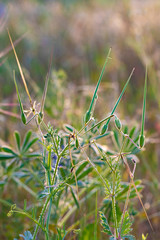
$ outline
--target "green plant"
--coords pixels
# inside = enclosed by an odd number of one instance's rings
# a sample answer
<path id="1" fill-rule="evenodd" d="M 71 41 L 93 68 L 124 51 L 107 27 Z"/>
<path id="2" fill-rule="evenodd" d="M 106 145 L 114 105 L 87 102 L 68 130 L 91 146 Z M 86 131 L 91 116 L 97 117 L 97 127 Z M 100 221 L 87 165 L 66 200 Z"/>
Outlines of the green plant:
<path id="1" fill-rule="evenodd" d="M 26 135 L 23 145 L 20 144 L 20 137 L 18 133 L 15 134 L 18 149 L 18 153 L 8 148 L 1 148 L 3 152 L 9 153 L 9 155 L 1 153 L 0 158 L 4 161 L 12 159 L 14 163 L 22 161 L 26 158 L 28 165 L 30 157 L 38 158 L 38 171 L 37 178 L 33 177 L 39 182 L 39 193 L 35 194 L 40 203 L 42 209 L 37 212 L 37 207 L 35 206 L 31 209 L 27 207 L 27 203 L 25 200 L 23 209 L 12 205 L 8 215 L 11 216 L 15 213 L 23 215 L 32 220 L 35 225 L 34 231 L 26 231 L 22 237 L 26 240 L 36 239 L 41 229 L 46 239 L 65 239 L 67 235 L 72 232 L 73 236 L 84 237 L 80 230 L 75 231 L 76 227 L 80 225 L 80 220 L 67 227 L 67 221 L 76 210 L 81 208 L 81 206 L 86 199 L 91 197 L 100 189 L 104 189 L 105 197 L 102 208 L 96 205 L 96 217 L 98 209 L 104 233 L 108 234 L 112 240 L 128 239 L 132 240 L 136 238 L 130 234 L 132 222 L 130 219 L 128 208 L 129 200 L 137 196 L 141 203 L 150 225 L 152 227 L 141 199 L 140 192 L 142 188 L 139 181 L 134 181 L 134 175 L 137 163 L 135 154 L 143 149 L 144 143 L 144 128 L 146 99 L 147 79 L 147 71 L 146 71 L 141 133 L 134 127 L 129 131 L 127 126 L 123 126 L 119 118 L 115 115 L 115 111 L 122 97 L 134 71 L 133 69 L 110 115 L 99 121 L 94 118 L 94 109 L 98 96 L 98 89 L 107 63 L 110 58 L 110 54 L 111 50 L 109 50 L 105 63 L 99 78 L 90 106 L 83 119 L 82 129 L 78 130 L 72 126 L 64 123 L 64 130 L 53 127 L 50 123 L 46 124 L 44 121 L 44 106 L 51 66 L 51 60 L 48 74 L 47 75 L 40 110 L 37 107 L 30 94 L 11 38 L 8 32 L 11 43 L 16 59 L 22 79 L 31 107 L 27 116 L 22 104 L 16 80 L 14 75 L 14 80 L 21 112 L 21 121 L 26 125 L 34 119 L 39 133 L 39 137 L 29 141 L 32 134 L 30 130 Z M 113 145 L 112 150 L 107 150 L 98 141 L 105 137 L 113 137 Z M 130 179 L 130 183 L 125 183 L 121 181 L 122 176 L 121 171 L 124 163 Z M 38 153 L 27 154 L 31 146 L 37 141 L 41 147 Z M 112 127 L 108 132 L 109 123 L 113 119 L 116 128 Z M 97 222 L 94 227 L 94 238 L 97 239 Z M 71 208 L 64 204 L 66 200 L 73 207 Z M 105 216 L 102 210 L 108 212 L 108 220 Z M 133 170 L 131 170 L 128 161 L 133 164 Z M 28 166 L 28 175 L 31 176 L 31 170 Z M 123 211 L 119 205 L 124 203 Z M 29 114 L 33 115 L 28 121 Z M 26 165 L 21 167 L 23 172 Z M 25 174 L 25 183 L 28 180 Z M 92 178 L 87 177 L 92 173 Z"/>

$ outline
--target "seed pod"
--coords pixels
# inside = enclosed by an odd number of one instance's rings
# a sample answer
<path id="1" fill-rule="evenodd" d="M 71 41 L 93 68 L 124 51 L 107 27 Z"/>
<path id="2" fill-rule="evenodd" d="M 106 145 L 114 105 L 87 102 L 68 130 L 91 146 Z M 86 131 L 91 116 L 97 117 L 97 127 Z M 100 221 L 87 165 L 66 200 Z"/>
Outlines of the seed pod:
<path id="1" fill-rule="evenodd" d="M 141 149 L 143 147 L 145 143 L 145 136 L 143 135 L 139 135 L 139 145 Z"/>
<path id="2" fill-rule="evenodd" d="M 80 147 L 79 146 L 79 142 L 77 136 L 76 138 L 76 148 Z"/>
<path id="3" fill-rule="evenodd" d="M 105 134 L 105 133 L 108 129 L 108 124 L 104 124 L 102 127 L 101 131 L 101 135 Z"/>
<path id="4" fill-rule="evenodd" d="M 26 120 L 26 116 L 22 110 L 21 115 L 21 119 L 24 125 L 25 123 L 26 125 L 27 118 Z"/>
<path id="5" fill-rule="evenodd" d="M 90 110 L 89 112 L 88 110 L 85 115 L 85 119 L 84 120 L 86 124 L 90 119 L 91 115 L 91 114 Z"/>
<path id="6" fill-rule="evenodd" d="M 39 112 L 38 117 L 38 124 L 40 124 L 42 122 L 43 118 L 43 113 L 41 112 Z"/>
<path id="7" fill-rule="evenodd" d="M 115 117 L 115 123 L 116 127 L 120 130 L 122 129 L 122 125 L 120 120 L 116 115 Z"/>

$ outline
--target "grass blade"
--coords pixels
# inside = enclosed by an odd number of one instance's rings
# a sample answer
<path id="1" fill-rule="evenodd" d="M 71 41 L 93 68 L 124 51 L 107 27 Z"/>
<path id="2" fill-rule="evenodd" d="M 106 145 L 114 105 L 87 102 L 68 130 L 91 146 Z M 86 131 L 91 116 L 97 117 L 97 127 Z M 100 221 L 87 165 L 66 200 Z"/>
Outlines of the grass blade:
<path id="1" fill-rule="evenodd" d="M 147 88 L 147 68 L 146 66 L 145 78 L 144 91 L 143 102 L 142 117 L 141 130 L 141 134 L 139 136 L 139 143 L 141 149 L 144 145 L 145 143 L 144 129 L 145 119 L 146 100 Z"/>
<path id="2" fill-rule="evenodd" d="M 115 111 L 123 95 L 130 80 L 132 76 L 135 69 L 134 67 L 124 87 L 115 105 L 111 113 L 111 115 L 114 114 Z M 110 119 L 108 119 L 108 120 L 104 126 L 102 127 L 101 134 L 104 134 L 108 127 L 108 125 L 110 121 Z"/>
<path id="3" fill-rule="evenodd" d="M 19 103 L 21 112 L 21 119 L 24 124 L 26 124 L 26 117 L 24 113 L 23 107 L 20 97 L 19 93 L 18 88 L 15 77 L 15 71 L 13 72 L 14 76 L 14 81 L 17 93 Z"/>
<path id="4" fill-rule="evenodd" d="M 12 48 L 14 52 L 14 53 L 18 66 L 22 80 L 27 94 L 28 95 L 31 106 L 33 107 L 33 105 L 31 97 L 26 83 L 22 69 L 17 55 L 15 49 L 12 39 L 10 35 L 9 30 L 6 31 L 8 31 L 8 35 L 11 43 Z"/>
<path id="5" fill-rule="evenodd" d="M 8 54 L 12 49 L 12 48 L 13 47 L 9 46 L 7 47 L 2 51 L 0 53 L 0 58 L 1 58 Z M 25 37 L 26 33 L 24 34 L 19 38 L 15 41 L 14 42 L 14 46 L 15 46 Z"/>
<path id="6" fill-rule="evenodd" d="M 46 96 L 47 90 L 49 79 L 50 74 L 51 72 L 51 68 L 53 56 L 53 50 L 52 50 L 50 58 L 49 67 L 46 77 L 44 90 L 41 103 L 41 111 L 39 111 L 43 114 L 44 105 Z"/>
<path id="7" fill-rule="evenodd" d="M 99 78 L 97 85 L 95 89 L 93 97 L 91 101 L 91 103 L 89 109 L 86 114 L 85 121 L 85 123 L 88 122 L 92 114 L 92 111 L 94 107 L 96 99 L 97 99 L 97 92 L 101 81 L 105 70 L 105 68 L 108 62 L 108 58 L 109 59 L 111 58 L 109 57 L 111 52 L 111 48 L 110 48 L 107 55 L 106 59 L 101 72 Z"/>
<path id="8" fill-rule="evenodd" d="M 145 78 L 144 93 L 143 99 L 143 103 L 142 118 L 141 131 L 141 135 L 144 135 L 144 130 L 145 116 L 146 101 L 147 87 L 147 68 L 146 66 Z"/>

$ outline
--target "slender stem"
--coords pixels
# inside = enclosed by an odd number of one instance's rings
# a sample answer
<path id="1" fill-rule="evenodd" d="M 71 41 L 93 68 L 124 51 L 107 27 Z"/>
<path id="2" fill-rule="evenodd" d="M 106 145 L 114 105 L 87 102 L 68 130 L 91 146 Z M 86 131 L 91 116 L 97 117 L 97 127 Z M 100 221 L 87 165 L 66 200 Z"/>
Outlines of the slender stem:
<path id="1" fill-rule="evenodd" d="M 110 120 L 113 116 L 114 118 L 114 114 L 111 114 L 111 115 L 103 119 L 96 124 L 92 127 L 83 133 L 82 136 L 92 130 L 96 127 L 101 124 L 107 120 Z"/>
<path id="2" fill-rule="evenodd" d="M 39 224 L 41 222 L 44 214 L 47 208 L 49 202 L 52 195 L 49 195 L 44 204 L 39 217 L 38 222 Z M 35 240 L 38 232 L 39 226 L 37 223 L 33 236 L 33 240 Z"/>
<path id="3" fill-rule="evenodd" d="M 33 221 L 45 232 L 46 231 L 44 227 L 43 229 L 43 227 L 38 221 L 33 218 L 32 217 L 31 215 L 26 212 L 22 211 L 12 210 L 14 213 L 18 213 L 24 215 Z"/>
<path id="4" fill-rule="evenodd" d="M 112 172 L 113 178 L 113 185 L 112 200 L 112 209 L 114 224 L 114 230 L 115 234 L 114 232 L 116 239 L 118 236 L 117 221 L 116 210 L 116 205 L 115 190 L 115 182 L 116 178 L 115 180 L 116 175 L 115 177 L 116 172 L 114 171 Z"/>
<path id="5" fill-rule="evenodd" d="M 52 197 L 50 200 L 49 206 L 47 219 L 46 224 L 46 228 L 48 234 L 49 230 L 49 228 L 48 230 L 50 218 L 51 213 L 52 201 Z"/>
<path id="6" fill-rule="evenodd" d="M 60 160 L 60 155 L 58 155 L 57 158 L 55 169 L 53 177 L 51 183 L 53 185 L 55 181 L 57 171 Z"/>
<path id="7" fill-rule="evenodd" d="M 106 161 L 111 170 L 111 171 L 115 171 L 114 170 L 112 166 L 109 162 L 107 158 L 108 158 L 105 153 L 104 153 L 100 150 L 94 140 L 93 142 L 94 144 L 102 157 L 105 158 Z"/>
<path id="8" fill-rule="evenodd" d="M 99 177 L 101 181 L 105 186 L 110 194 L 111 194 L 110 189 L 108 187 L 108 185 L 107 185 L 105 180 L 102 176 L 97 169 L 95 165 L 90 159 L 87 155 L 85 151 L 82 149 L 82 151 L 86 156 L 86 158 L 89 163 L 93 168 Z"/>

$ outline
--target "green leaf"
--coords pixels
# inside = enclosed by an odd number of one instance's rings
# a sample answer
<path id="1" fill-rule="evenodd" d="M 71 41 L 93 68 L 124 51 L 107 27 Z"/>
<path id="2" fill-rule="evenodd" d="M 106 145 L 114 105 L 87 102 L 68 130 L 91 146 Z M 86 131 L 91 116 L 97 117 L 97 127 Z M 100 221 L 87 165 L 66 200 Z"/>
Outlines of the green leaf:
<path id="1" fill-rule="evenodd" d="M 115 130 L 113 131 L 114 137 L 114 139 L 116 144 L 119 150 L 120 148 L 119 135 L 119 133 Z"/>
<path id="2" fill-rule="evenodd" d="M 122 97 L 129 82 L 132 76 L 135 69 L 133 69 L 124 87 L 115 105 L 111 113 L 111 115 L 114 114 L 115 111 Z M 110 119 L 108 119 L 107 123 L 104 125 L 102 129 L 103 131 L 101 131 L 101 134 L 104 134 L 106 132 L 104 130 L 106 129 L 107 130 L 108 129 L 108 125 L 110 121 Z"/>
<path id="3" fill-rule="evenodd" d="M 7 153 L 9 153 L 13 155 L 17 156 L 17 155 L 14 151 L 9 148 L 5 147 L 3 147 L 2 150 L 3 151 Z"/>
<path id="4" fill-rule="evenodd" d="M 0 161 L 5 160 L 7 160 L 15 158 L 15 155 L 9 155 L 0 153 Z"/>
<path id="5" fill-rule="evenodd" d="M 77 207 L 79 210 L 79 204 L 77 199 L 74 193 L 72 187 L 71 189 L 71 193 Z"/>
<path id="6" fill-rule="evenodd" d="M 30 158 L 34 158 L 41 157 L 43 156 L 37 153 L 33 153 L 25 155 L 25 157 Z"/>
<path id="7" fill-rule="evenodd" d="M 23 149 L 23 152 L 27 152 L 31 146 L 39 140 L 39 138 L 34 138 L 33 140 L 29 142 L 27 146 Z"/>
<path id="8" fill-rule="evenodd" d="M 22 150 L 25 148 L 29 141 L 31 137 L 32 133 L 32 131 L 28 131 L 26 135 L 23 143 Z"/>
<path id="9" fill-rule="evenodd" d="M 117 169 L 115 176 L 115 194 L 117 195 L 121 190 L 121 176 L 119 170 Z"/>
<path id="10" fill-rule="evenodd" d="M 23 236 L 22 234 L 18 235 L 23 238 L 25 240 L 32 240 L 33 238 L 33 237 L 30 231 L 25 231 Z"/>
<path id="11" fill-rule="evenodd" d="M 74 133 L 75 129 L 70 125 L 68 124 L 64 124 L 63 126 L 66 132 L 73 133 Z"/>
<path id="12" fill-rule="evenodd" d="M 83 162 L 76 171 L 76 176 L 78 176 L 83 170 L 87 165 L 89 163 L 86 161 L 87 162 Z"/>
<path id="13" fill-rule="evenodd" d="M 19 132 L 15 131 L 14 133 L 16 140 L 17 147 L 20 152 L 20 142 L 21 144 L 20 136 Z"/>
<path id="14" fill-rule="evenodd" d="M 101 222 L 100 221 L 102 228 L 103 226 L 103 232 L 107 233 L 108 235 L 112 235 L 112 233 L 107 220 L 103 213 L 100 211 L 99 210 L 99 214 Z"/>
<path id="15" fill-rule="evenodd" d="M 107 180 L 107 177 L 105 180 L 106 184 L 107 185 L 103 187 L 105 187 L 105 192 L 106 196 L 105 199 L 111 198 L 110 197 L 110 195 L 112 191 L 111 183 Z"/>
<path id="16" fill-rule="evenodd" d="M 119 225 L 120 229 L 121 237 L 123 237 L 129 233 L 132 229 L 131 230 L 132 222 L 130 221 L 129 214 L 126 210 L 124 217 L 123 219 L 122 217 Z M 123 215 L 122 216 L 123 218 Z"/>
<path id="17" fill-rule="evenodd" d="M 86 176 L 91 172 L 92 172 L 93 168 L 94 167 L 88 167 L 87 169 L 82 172 L 82 174 L 80 174 L 77 178 L 77 180 L 81 180 L 82 179 Z"/>
<path id="18" fill-rule="evenodd" d="M 135 125 L 130 131 L 129 134 L 129 136 L 132 140 L 132 136 L 133 137 L 136 130 L 136 129 Z M 131 142 L 128 138 L 126 141 L 125 148 L 128 148 L 126 147 L 130 148 L 129 147 L 130 144 L 131 146 Z M 124 133 L 125 133 L 125 132 L 124 131 Z M 127 149 L 127 150 L 128 150 L 128 149 Z"/>

